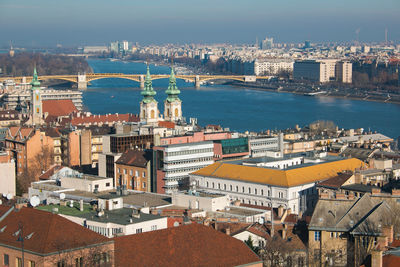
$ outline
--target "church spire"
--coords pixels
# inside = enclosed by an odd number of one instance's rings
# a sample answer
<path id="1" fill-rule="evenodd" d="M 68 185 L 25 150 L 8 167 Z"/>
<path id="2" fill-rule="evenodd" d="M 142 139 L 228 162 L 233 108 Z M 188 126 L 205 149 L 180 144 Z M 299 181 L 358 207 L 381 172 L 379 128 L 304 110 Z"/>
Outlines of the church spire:
<path id="1" fill-rule="evenodd" d="M 169 80 L 169 85 L 167 91 L 166 89 L 167 96 L 168 94 L 167 101 L 170 102 L 177 100 L 180 101 L 179 97 L 180 91 L 177 86 L 176 83 L 176 79 L 173 68 L 171 65 L 171 72 Z"/>
<path id="2" fill-rule="evenodd" d="M 32 88 L 32 89 L 36 88 L 40 88 L 40 83 L 38 79 L 37 71 L 36 70 L 36 65 L 34 68 L 33 78 L 31 82 Z"/>
<path id="3" fill-rule="evenodd" d="M 156 93 L 152 87 L 152 81 L 149 68 L 149 65 L 147 65 L 147 71 L 144 84 L 145 84 L 143 91 L 140 93 L 144 96 L 143 101 L 145 103 L 149 103 L 153 101 L 155 101 L 154 97 L 156 94 Z"/>

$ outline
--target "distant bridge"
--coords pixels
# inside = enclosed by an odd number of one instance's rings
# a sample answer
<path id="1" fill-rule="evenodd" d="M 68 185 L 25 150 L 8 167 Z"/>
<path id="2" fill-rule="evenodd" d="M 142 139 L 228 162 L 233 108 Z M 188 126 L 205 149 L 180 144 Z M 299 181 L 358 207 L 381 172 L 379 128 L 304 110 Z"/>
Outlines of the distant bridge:
<path id="1" fill-rule="evenodd" d="M 89 74 L 65 75 L 44 75 L 37 78 L 40 80 L 62 80 L 72 82 L 77 84 L 78 89 L 83 90 L 87 88 L 87 84 L 92 81 L 102 79 L 110 78 L 114 78 L 125 79 L 135 81 L 140 83 L 140 88 L 144 88 L 145 75 L 141 74 L 134 74 L 112 73 L 87 73 Z M 274 76 L 261 76 L 239 75 L 176 75 L 176 78 L 180 79 L 184 79 L 186 81 L 193 82 L 196 88 L 199 88 L 201 83 L 205 81 L 214 80 L 234 80 L 244 82 L 254 82 L 260 79 L 269 79 Z M 28 77 L 0 77 L 0 82 L 3 82 L 7 80 L 13 80 L 17 83 L 28 83 L 32 81 L 32 76 Z M 151 74 L 152 80 L 161 79 L 165 79 L 169 78 L 170 74 Z"/>

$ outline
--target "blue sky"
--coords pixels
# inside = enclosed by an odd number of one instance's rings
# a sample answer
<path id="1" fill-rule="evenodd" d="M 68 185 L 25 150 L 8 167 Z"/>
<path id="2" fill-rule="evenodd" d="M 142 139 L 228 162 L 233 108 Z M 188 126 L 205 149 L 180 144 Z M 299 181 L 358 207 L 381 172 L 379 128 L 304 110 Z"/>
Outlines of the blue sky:
<path id="1" fill-rule="evenodd" d="M 359 37 L 360 41 L 377 41 L 384 40 L 384 29 L 388 29 L 390 40 L 400 41 L 400 0 L 266 0 L 204 0 L 200 1 L 188 0 L 153 0 L 149 1 L 121 0 L 0 0 L 0 45 L 8 44 L 11 39 L 16 44 L 43 45 L 54 45 L 58 43 L 70 45 L 106 44 L 113 40 L 122 40 L 137 41 L 142 44 L 157 43 L 211 43 L 218 42 L 247 43 L 254 42 L 257 35 L 260 39 L 270 35 L 278 42 L 301 42 L 308 39 L 314 42 L 326 41 L 354 41 L 356 29 L 360 29 Z"/>

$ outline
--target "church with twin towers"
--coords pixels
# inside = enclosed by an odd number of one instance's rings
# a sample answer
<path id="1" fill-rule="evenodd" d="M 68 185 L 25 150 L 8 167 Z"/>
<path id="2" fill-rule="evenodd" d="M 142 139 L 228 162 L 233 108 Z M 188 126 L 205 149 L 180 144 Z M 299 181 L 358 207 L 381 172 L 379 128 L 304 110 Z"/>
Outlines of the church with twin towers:
<path id="1" fill-rule="evenodd" d="M 176 79 L 173 67 L 171 67 L 171 73 L 169 79 L 169 83 L 168 87 L 166 91 L 167 97 L 164 102 L 164 117 L 160 116 L 160 113 L 158 107 L 158 103 L 155 99 L 156 91 L 153 89 L 149 66 L 147 64 L 147 71 L 144 83 L 144 88 L 140 94 L 144 97 L 140 103 L 140 112 L 139 116 L 142 123 L 149 125 L 156 125 L 158 122 L 163 121 L 177 122 L 183 120 L 182 113 L 182 102 L 179 98 L 180 91 L 176 84 Z"/>

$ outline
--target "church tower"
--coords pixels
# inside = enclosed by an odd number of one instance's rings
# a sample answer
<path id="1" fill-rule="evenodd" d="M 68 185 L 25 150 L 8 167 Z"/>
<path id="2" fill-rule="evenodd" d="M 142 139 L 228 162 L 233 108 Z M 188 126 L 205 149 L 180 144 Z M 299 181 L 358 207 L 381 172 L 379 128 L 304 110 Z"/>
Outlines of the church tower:
<path id="1" fill-rule="evenodd" d="M 140 119 L 142 123 L 148 124 L 157 123 L 159 120 L 158 102 L 153 98 L 156 94 L 156 93 L 152 87 L 152 82 L 150 74 L 149 66 L 147 66 L 147 72 L 145 80 L 145 85 L 143 90 L 140 95 L 143 95 L 143 99 L 140 103 Z"/>
<path id="2" fill-rule="evenodd" d="M 166 89 L 166 93 L 168 96 L 164 103 L 164 117 L 166 121 L 171 121 L 175 122 L 181 120 L 182 120 L 182 111 L 181 106 L 182 102 L 179 98 L 180 91 L 177 87 L 176 83 L 176 79 L 173 68 L 171 66 L 171 74 L 169 80 L 169 85 L 167 91 Z"/>
<path id="3" fill-rule="evenodd" d="M 34 125 L 39 125 L 43 123 L 42 104 L 41 94 L 40 83 L 38 79 L 37 72 L 35 66 L 34 71 L 33 78 L 31 84 L 32 88 L 31 89 L 31 102 L 30 106 L 31 124 Z"/>

